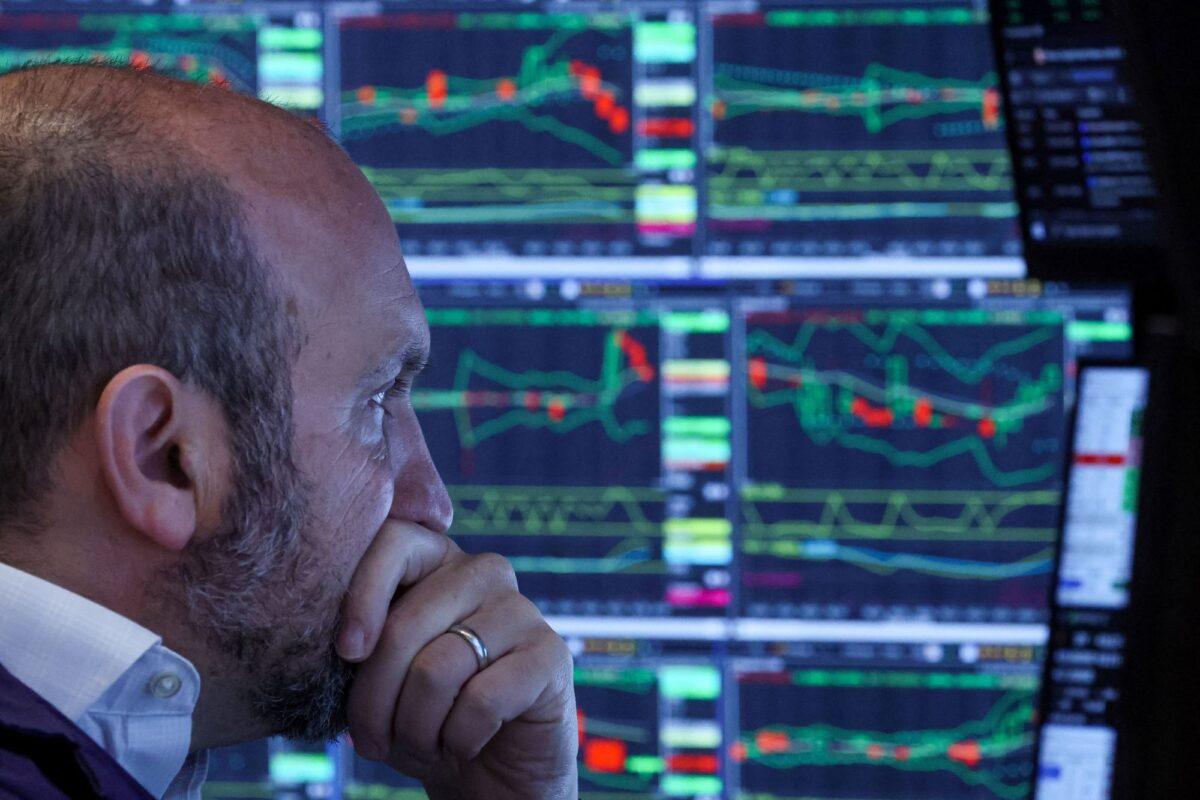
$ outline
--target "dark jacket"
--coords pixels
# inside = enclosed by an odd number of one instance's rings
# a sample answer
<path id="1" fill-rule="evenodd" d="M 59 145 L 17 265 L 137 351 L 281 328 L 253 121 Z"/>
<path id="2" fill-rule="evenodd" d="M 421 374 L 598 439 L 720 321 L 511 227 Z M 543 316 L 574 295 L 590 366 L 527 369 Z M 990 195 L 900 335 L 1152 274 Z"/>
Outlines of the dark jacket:
<path id="1" fill-rule="evenodd" d="M 0 800 L 61 800 L 65 798 L 89 800 L 154 800 L 152 796 L 95 742 L 50 704 L 0 666 Z"/>

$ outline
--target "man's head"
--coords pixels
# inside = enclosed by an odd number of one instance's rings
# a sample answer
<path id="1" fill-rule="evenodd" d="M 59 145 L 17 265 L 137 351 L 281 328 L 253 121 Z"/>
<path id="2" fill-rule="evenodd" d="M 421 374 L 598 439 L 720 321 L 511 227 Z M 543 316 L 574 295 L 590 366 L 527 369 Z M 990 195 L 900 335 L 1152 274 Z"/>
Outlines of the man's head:
<path id="1" fill-rule="evenodd" d="M 367 545 L 388 516 L 446 530 L 451 509 L 405 394 L 428 349 L 428 331 L 386 211 L 359 171 L 319 129 L 258 101 L 146 74 L 93 66 L 49 66 L 0 76 L 0 442 L 0 558 L 50 578 L 150 626 L 201 668 L 206 697 L 247 702 L 255 719 L 223 711 L 229 736 L 272 731 L 318 737 L 341 729 L 348 668 L 331 649 L 344 588 Z"/>

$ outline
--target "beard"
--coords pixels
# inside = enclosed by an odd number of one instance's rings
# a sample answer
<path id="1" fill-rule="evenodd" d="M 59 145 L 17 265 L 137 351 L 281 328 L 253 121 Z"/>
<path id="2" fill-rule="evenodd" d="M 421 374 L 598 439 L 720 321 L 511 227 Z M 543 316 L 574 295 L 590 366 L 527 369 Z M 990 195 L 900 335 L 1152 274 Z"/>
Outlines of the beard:
<path id="1" fill-rule="evenodd" d="M 170 571 L 167 584 L 182 604 L 186 625 L 206 640 L 213 666 L 243 689 L 244 701 L 257 719 L 274 734 L 305 740 L 334 739 L 346 730 L 346 697 L 352 672 L 350 665 L 337 655 L 334 646 L 346 584 L 330 566 L 330 558 L 313 535 L 309 511 L 314 491 L 303 481 L 290 456 L 290 434 L 284 440 L 260 426 L 252 442 L 235 442 L 237 467 L 233 491 L 224 508 L 222 531 L 188 548 L 179 564 Z"/>

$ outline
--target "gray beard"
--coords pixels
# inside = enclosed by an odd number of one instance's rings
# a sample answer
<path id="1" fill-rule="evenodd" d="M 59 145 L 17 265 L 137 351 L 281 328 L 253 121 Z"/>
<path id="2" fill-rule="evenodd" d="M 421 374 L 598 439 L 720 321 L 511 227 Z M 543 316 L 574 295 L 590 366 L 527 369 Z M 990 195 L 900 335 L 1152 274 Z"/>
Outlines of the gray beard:
<path id="1" fill-rule="evenodd" d="M 256 718 L 275 734 L 303 740 L 334 739 L 346 730 L 346 699 L 352 670 L 333 650 L 345 588 L 343 581 L 330 574 L 308 531 L 310 490 L 303 486 L 294 467 L 267 470 L 271 486 L 250 488 L 240 480 L 224 516 L 227 531 L 189 548 L 182 561 L 167 578 L 181 603 L 188 627 L 206 640 L 213 659 L 243 687 L 244 700 Z"/>

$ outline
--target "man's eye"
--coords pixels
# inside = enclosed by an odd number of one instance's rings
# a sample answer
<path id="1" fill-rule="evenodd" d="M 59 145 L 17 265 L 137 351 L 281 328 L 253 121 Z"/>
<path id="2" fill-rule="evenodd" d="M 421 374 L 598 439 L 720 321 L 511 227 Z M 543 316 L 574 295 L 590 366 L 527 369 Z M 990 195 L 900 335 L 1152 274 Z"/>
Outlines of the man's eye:
<path id="1" fill-rule="evenodd" d="M 405 378 L 398 378 L 391 386 L 372 395 L 370 399 L 370 404 L 377 407 L 383 408 L 386 400 L 395 399 L 407 395 L 410 389 L 410 381 Z"/>

